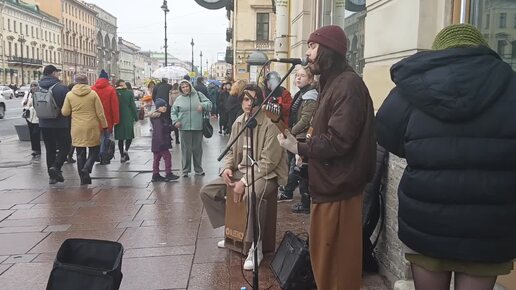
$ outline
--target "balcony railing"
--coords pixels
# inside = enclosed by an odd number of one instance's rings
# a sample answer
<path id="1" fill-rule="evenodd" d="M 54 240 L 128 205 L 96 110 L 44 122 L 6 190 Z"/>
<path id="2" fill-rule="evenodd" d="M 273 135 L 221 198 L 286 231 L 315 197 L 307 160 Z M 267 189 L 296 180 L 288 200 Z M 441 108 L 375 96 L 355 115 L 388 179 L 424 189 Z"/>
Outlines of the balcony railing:
<path id="1" fill-rule="evenodd" d="M 261 50 L 269 50 L 273 49 L 274 45 L 274 42 L 272 41 L 261 40 L 257 40 L 255 43 L 255 48 Z"/>
<path id="2" fill-rule="evenodd" d="M 18 64 L 31 65 L 42 66 L 43 63 L 42 60 L 35 59 L 29 58 L 15 57 L 17 56 L 11 56 L 7 58 L 8 63 L 14 64 Z"/>

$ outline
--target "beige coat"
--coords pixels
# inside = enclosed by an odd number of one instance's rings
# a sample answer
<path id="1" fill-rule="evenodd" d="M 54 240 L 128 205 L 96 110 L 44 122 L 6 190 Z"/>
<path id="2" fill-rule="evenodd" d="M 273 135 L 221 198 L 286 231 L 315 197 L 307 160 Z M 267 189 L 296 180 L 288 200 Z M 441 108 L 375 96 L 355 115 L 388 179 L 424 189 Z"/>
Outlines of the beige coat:
<path id="1" fill-rule="evenodd" d="M 256 152 L 254 158 L 258 164 L 255 168 L 255 181 L 263 178 L 267 180 L 277 177 L 279 185 L 286 185 L 288 177 L 288 168 L 286 158 L 286 151 L 278 143 L 277 136 L 280 132 L 278 128 L 268 119 L 262 111 L 256 116 L 257 125 L 254 131 L 254 152 Z M 243 133 L 223 160 L 221 171 L 228 168 L 234 171 L 238 170 L 238 164 L 241 163 L 243 157 L 243 148 L 245 140 L 245 133 Z M 235 121 L 232 127 L 231 135 L 229 140 L 232 140 L 245 124 L 244 119 L 244 114 L 241 114 Z M 246 180 L 249 186 L 251 184 L 250 170 Z"/>
<path id="2" fill-rule="evenodd" d="M 71 91 L 67 93 L 61 112 L 65 116 L 71 116 L 71 129 L 72 145 L 76 147 L 94 147 L 100 145 L 100 127 L 105 128 L 107 127 L 107 122 L 104 114 L 104 110 L 101 102 L 96 92 L 91 89 L 90 86 L 83 84 L 76 84 Z"/>

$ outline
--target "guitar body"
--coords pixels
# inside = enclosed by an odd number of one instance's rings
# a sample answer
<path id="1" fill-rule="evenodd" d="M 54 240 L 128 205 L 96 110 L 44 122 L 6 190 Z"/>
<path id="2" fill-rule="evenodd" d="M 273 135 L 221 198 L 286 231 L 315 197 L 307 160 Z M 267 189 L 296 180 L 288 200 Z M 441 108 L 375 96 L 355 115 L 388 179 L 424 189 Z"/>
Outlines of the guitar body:
<path id="1" fill-rule="evenodd" d="M 283 134 L 285 130 L 288 130 L 288 128 L 281 116 L 281 105 L 280 105 L 276 103 L 268 103 L 261 106 L 264 111 L 266 115 L 277 127 L 280 131 Z"/>

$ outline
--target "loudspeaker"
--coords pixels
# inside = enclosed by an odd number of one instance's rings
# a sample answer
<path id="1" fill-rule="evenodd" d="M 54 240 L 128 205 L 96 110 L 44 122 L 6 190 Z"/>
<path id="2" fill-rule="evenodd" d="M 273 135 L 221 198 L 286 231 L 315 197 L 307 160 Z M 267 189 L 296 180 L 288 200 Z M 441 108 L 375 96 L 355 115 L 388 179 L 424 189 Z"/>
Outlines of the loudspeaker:
<path id="1" fill-rule="evenodd" d="M 291 232 L 287 230 L 277 250 L 271 263 L 271 269 L 279 283 L 281 288 L 286 290 L 293 289 L 312 289 L 316 287 L 312 271 L 308 246 L 308 242 L 295 235 Z"/>

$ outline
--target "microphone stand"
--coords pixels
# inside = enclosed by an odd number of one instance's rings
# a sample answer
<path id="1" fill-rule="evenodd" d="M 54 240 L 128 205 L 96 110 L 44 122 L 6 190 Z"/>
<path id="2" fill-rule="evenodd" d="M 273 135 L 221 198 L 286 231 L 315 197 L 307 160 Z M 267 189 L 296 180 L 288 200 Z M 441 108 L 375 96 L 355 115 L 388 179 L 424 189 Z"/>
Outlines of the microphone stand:
<path id="1" fill-rule="evenodd" d="M 250 204 L 249 208 L 253 222 L 253 241 L 254 249 L 253 258 L 254 262 L 253 277 L 253 289 L 258 290 L 259 285 L 258 254 L 258 225 L 256 203 L 255 178 L 255 174 L 254 167 L 257 163 L 254 159 L 254 134 L 253 129 L 257 126 L 256 115 L 262 110 L 263 104 L 267 104 L 272 97 L 273 94 L 280 88 L 282 84 L 295 68 L 295 64 L 293 63 L 288 72 L 284 76 L 279 83 L 269 94 L 264 100 L 257 110 L 252 114 L 238 133 L 230 142 L 225 149 L 216 160 L 221 161 L 241 135 L 249 128 L 250 140 L 250 145 L 248 149 L 248 157 L 251 161 L 251 181 Z"/>

